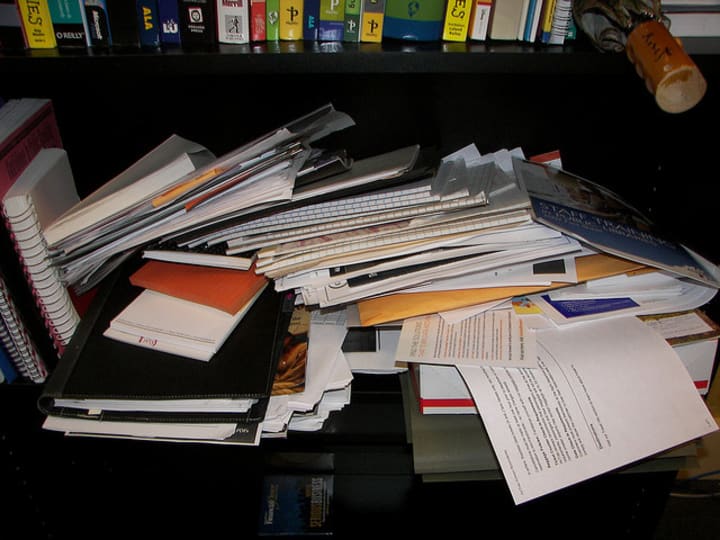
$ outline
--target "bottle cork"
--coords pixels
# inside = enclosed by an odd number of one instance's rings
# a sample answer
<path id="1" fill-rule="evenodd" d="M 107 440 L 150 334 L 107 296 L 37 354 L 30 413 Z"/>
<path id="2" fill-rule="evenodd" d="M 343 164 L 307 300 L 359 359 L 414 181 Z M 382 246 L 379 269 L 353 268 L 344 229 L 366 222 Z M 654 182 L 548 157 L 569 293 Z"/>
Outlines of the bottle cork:
<path id="1" fill-rule="evenodd" d="M 654 95 L 659 108 L 670 113 L 682 113 L 694 107 L 703 97 L 707 88 L 707 83 L 699 69 L 687 54 L 678 40 L 672 36 L 665 25 L 658 21 L 648 21 L 640 24 L 633 29 L 628 36 L 626 47 L 627 56 L 634 65 L 640 77 L 645 80 L 647 88 Z"/>

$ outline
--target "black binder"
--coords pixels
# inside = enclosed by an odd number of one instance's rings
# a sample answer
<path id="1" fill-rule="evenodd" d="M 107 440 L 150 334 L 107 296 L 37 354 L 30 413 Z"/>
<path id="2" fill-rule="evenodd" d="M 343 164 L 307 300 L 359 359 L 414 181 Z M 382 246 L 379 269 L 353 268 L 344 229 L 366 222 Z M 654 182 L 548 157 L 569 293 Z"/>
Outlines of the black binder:
<path id="1" fill-rule="evenodd" d="M 280 341 L 288 326 L 292 310 L 293 299 L 270 288 L 265 290 L 211 360 L 205 362 L 120 342 L 103 336 L 111 320 L 143 290 L 131 285 L 128 279 L 131 269 L 126 265 L 109 277 L 98 292 L 57 366 L 48 379 L 38 402 L 39 409 L 46 415 L 66 416 L 111 421 L 220 422 L 251 423 L 263 420 L 281 350 Z M 245 413 L 190 412 L 104 411 L 90 415 L 87 410 L 55 406 L 55 399 L 84 399 L 170 400 L 175 399 L 224 398 L 257 399 L 256 403 Z"/>

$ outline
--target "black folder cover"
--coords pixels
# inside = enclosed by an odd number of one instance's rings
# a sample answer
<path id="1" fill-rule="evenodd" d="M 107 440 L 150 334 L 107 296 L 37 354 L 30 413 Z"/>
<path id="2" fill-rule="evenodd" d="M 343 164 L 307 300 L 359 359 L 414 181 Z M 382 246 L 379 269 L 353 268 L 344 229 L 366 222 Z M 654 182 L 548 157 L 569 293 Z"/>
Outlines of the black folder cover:
<path id="1" fill-rule="evenodd" d="M 119 421 L 252 422 L 263 419 L 278 362 L 282 337 L 287 329 L 292 310 L 292 301 L 287 295 L 276 292 L 270 286 L 265 290 L 218 351 L 208 363 L 121 342 L 102 336 L 112 320 L 142 289 L 132 286 L 128 279 L 130 272 L 127 265 L 109 277 L 98 292 L 57 366 L 48 379 L 38 402 L 39 409 L 46 414 Z M 210 413 L 186 413 L 103 411 L 101 415 L 90 416 L 82 409 L 62 408 L 54 405 L 57 398 L 157 400 L 211 398 L 254 398 L 259 401 L 245 414 Z"/>

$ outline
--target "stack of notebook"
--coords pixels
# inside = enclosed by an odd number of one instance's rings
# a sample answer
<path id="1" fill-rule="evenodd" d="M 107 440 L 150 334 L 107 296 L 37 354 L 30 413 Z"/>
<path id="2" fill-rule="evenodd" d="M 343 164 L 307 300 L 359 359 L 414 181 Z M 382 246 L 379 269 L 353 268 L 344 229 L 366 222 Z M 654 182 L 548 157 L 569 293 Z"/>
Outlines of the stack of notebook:
<path id="1" fill-rule="evenodd" d="M 284 335 L 292 309 L 283 305 L 283 296 L 266 287 L 208 362 L 116 340 L 104 335 L 114 319 L 144 291 L 132 285 L 124 267 L 108 279 L 81 323 L 62 360 L 48 381 L 39 402 L 40 407 L 47 415 L 44 428 L 74 434 L 257 445 L 275 374 L 280 348 L 280 338 Z"/>

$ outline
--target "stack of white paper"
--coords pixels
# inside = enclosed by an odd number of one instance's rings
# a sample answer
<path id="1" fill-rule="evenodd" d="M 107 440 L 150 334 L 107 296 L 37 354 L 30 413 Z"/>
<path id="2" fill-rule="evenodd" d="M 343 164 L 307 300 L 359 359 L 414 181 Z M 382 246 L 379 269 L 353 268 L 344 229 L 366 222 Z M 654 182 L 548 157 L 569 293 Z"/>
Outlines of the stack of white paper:
<path id="1" fill-rule="evenodd" d="M 142 291 L 127 307 L 112 320 L 110 326 L 104 333 L 106 337 L 148 348 L 155 349 L 199 360 L 209 361 L 266 287 L 264 285 L 247 304 L 233 315 L 218 309 L 185 300 L 147 289 Z"/>

